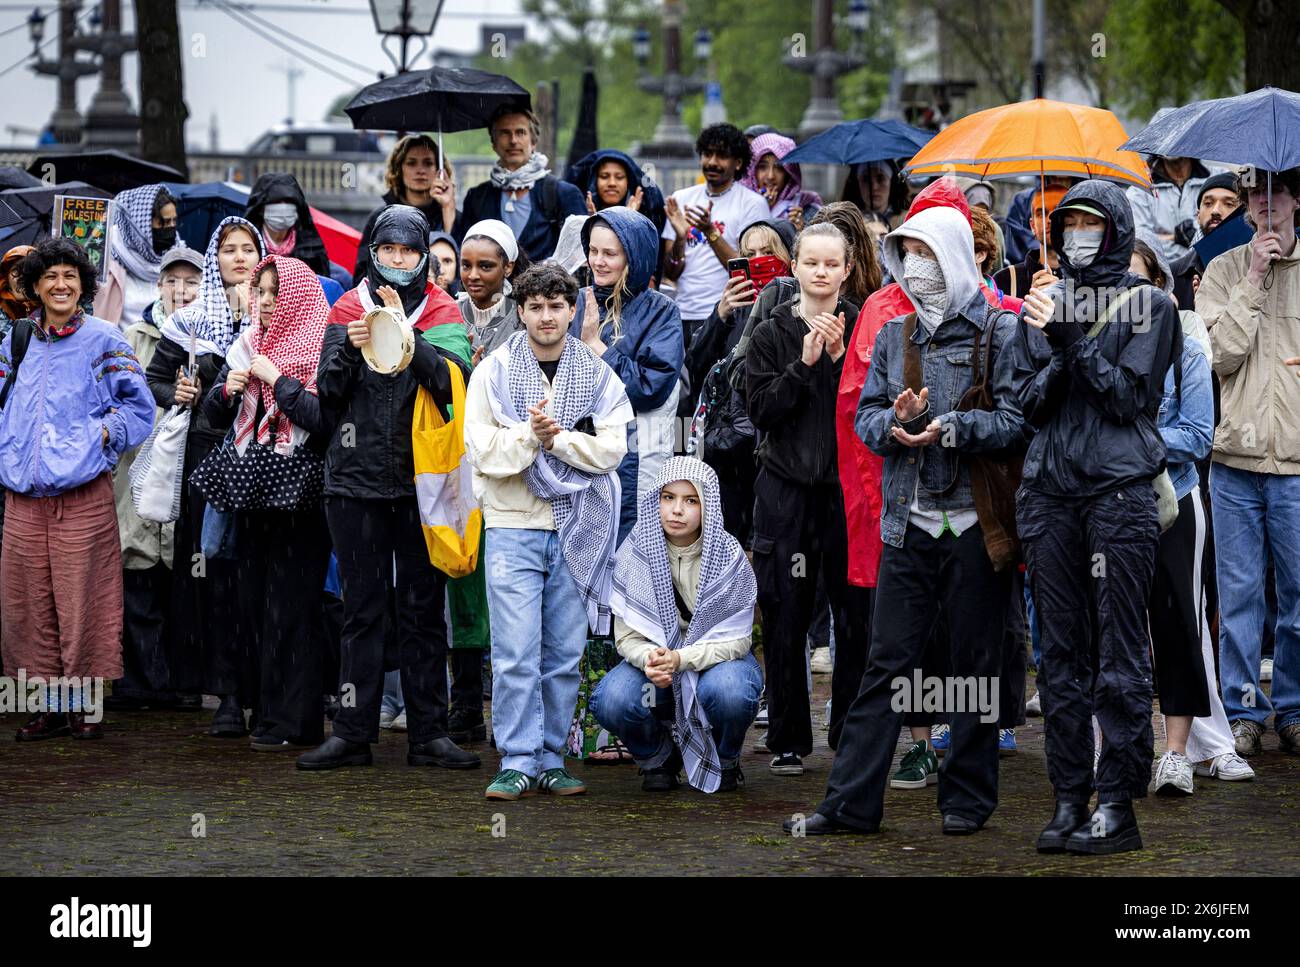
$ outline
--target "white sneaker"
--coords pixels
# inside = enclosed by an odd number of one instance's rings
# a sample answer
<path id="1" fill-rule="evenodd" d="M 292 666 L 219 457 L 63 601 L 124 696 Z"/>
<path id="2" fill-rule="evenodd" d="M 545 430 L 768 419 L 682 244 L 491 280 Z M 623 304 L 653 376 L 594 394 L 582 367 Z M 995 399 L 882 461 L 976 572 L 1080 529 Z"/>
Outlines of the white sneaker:
<path id="1" fill-rule="evenodd" d="M 1042 717 L 1042 713 L 1040 693 L 1036 690 L 1026 703 L 1025 711 L 1027 716 L 1034 717 Z"/>
<path id="2" fill-rule="evenodd" d="M 1194 793 L 1193 771 L 1190 761 L 1183 754 L 1170 750 L 1163 755 L 1157 765 L 1154 790 L 1157 795 L 1190 795 Z"/>
<path id="3" fill-rule="evenodd" d="M 768 709 L 766 700 L 762 700 L 754 722 L 754 727 L 761 729 L 766 729 L 769 725 Z"/>
<path id="4" fill-rule="evenodd" d="M 830 674 L 834 671 L 829 647 L 820 647 L 813 650 L 810 663 L 812 673 L 817 675 Z"/>
<path id="5" fill-rule="evenodd" d="M 391 728 L 393 732 L 407 732 L 407 717 L 404 709 L 393 721 Z"/>
<path id="6" fill-rule="evenodd" d="M 1241 781 L 1250 780 L 1255 777 L 1255 773 L 1245 760 L 1234 752 L 1222 754 L 1210 760 L 1195 765 L 1194 771 L 1197 776 L 1216 778 L 1227 781 Z"/>
<path id="7" fill-rule="evenodd" d="M 1271 682 L 1273 677 L 1273 664 L 1274 662 L 1272 658 L 1262 658 L 1259 677 L 1261 682 Z"/>
<path id="8" fill-rule="evenodd" d="M 391 730 L 395 719 L 395 715 L 386 709 L 381 709 L 379 724 L 380 729 L 385 730 Z"/>

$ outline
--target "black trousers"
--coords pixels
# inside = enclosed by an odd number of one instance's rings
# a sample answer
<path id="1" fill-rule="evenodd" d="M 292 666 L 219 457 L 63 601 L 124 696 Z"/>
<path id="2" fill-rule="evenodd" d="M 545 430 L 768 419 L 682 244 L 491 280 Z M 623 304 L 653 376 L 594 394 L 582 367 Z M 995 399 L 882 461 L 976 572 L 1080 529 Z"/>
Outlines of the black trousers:
<path id="1" fill-rule="evenodd" d="M 1017 523 L 1027 562 L 1030 587 L 1039 623 L 1042 662 L 1038 682 L 1045 722 L 1045 744 L 1048 772 L 1058 802 L 1087 803 L 1095 784 L 1100 802 L 1118 802 L 1147 796 L 1153 758 L 1152 689 L 1147 610 L 1159 532 L 1153 488 L 1149 482 L 1139 482 L 1092 498 L 1060 497 L 1022 489 L 1017 497 Z M 1098 719 L 1104 738 L 1094 784 L 1092 715 Z"/>
<path id="2" fill-rule="evenodd" d="M 909 524 L 901 548 L 886 544 L 882 553 L 870 651 L 858 695 L 849 707 L 824 799 L 816 811 L 849 825 L 873 832 L 879 828 L 893 755 L 905 711 L 921 703 L 914 686 L 940 609 L 946 614 L 950 630 L 952 676 L 974 679 L 975 697 L 993 703 L 1001 661 L 1006 597 L 1009 593 L 1010 572 L 995 573 L 987 555 L 979 527 L 971 527 L 958 538 L 947 532 L 937 539 Z M 998 773 L 998 720 L 981 721 L 981 713 L 967 704 L 964 711 L 944 710 L 951 720 L 951 747 L 939 771 L 938 802 L 941 814 L 954 813 L 982 824 L 996 808 Z"/>
<path id="3" fill-rule="evenodd" d="M 763 469 L 759 472 L 755 486 L 753 559 L 761 614 L 769 725 L 766 745 L 774 752 L 807 755 L 812 751 L 812 726 L 807 688 L 806 641 L 812 621 L 819 573 L 824 576 L 826 593 L 833 613 L 837 650 L 835 675 L 832 682 L 832 715 L 846 708 L 847 683 L 861 677 L 871 605 L 867 589 L 852 587 L 847 580 L 847 534 L 840 485 L 803 486 L 778 477 Z M 839 731 L 832 722 L 832 748 Z"/>
<path id="4" fill-rule="evenodd" d="M 484 650 L 476 648 L 454 648 L 449 651 L 452 675 L 451 692 L 451 707 L 482 711 L 483 705 L 483 666 Z"/>
<path id="5" fill-rule="evenodd" d="M 159 561 L 148 569 L 123 569 L 123 633 L 122 646 L 123 676 L 112 683 L 114 696 L 171 701 L 178 697 L 170 689 L 171 675 L 168 663 L 168 625 L 172 571 Z"/>
<path id="6" fill-rule="evenodd" d="M 1012 564 L 1009 570 L 1011 589 L 1007 607 L 1003 636 L 1003 656 L 1000 677 L 1000 729 L 1012 729 L 1025 724 L 1025 690 L 1030 642 L 1024 596 L 1024 573 Z"/>
<path id="7" fill-rule="evenodd" d="M 171 607 L 171 649 L 169 659 L 173 689 L 182 693 L 198 693 L 238 697 L 243 707 L 252 707 L 258 691 L 243 644 L 244 636 L 236 629 L 238 573 L 237 561 L 202 558 L 200 538 L 206 501 L 186 484 L 180 517 L 175 528 L 175 557 L 172 572 Z M 191 438 L 186 454 L 186 478 L 212 447 Z"/>
<path id="8" fill-rule="evenodd" d="M 240 622 L 245 638 L 244 646 L 259 685 L 253 717 L 262 733 L 303 744 L 319 744 L 324 738 L 322 651 L 319 640 L 310 633 L 314 615 L 318 612 L 330 551 L 329 535 L 321 509 L 292 512 L 254 512 L 239 514 L 237 526 L 240 573 L 239 598 Z"/>
<path id="9" fill-rule="evenodd" d="M 416 501 L 414 496 L 392 500 L 367 500 L 327 496 L 325 510 L 339 566 L 345 613 L 340 656 L 340 708 L 333 725 L 334 734 L 357 743 L 378 741 L 378 724 L 383 687 L 385 628 L 389 617 L 388 598 L 394 587 L 394 558 L 396 562 L 396 640 L 403 693 L 408 719 L 408 740 L 412 745 L 447 735 L 447 630 L 444 617 L 445 577 L 430 563 L 421 528 Z"/>
<path id="10" fill-rule="evenodd" d="M 1179 501 L 1179 514 L 1175 524 L 1159 539 L 1149 605 L 1149 620 L 1155 667 L 1159 683 L 1160 709 L 1166 715 L 1208 717 L 1211 709 L 1202 649 L 1202 630 L 1206 619 L 1201 606 L 1201 585 L 1198 570 L 1206 537 L 1199 491 L 1195 488 Z"/>

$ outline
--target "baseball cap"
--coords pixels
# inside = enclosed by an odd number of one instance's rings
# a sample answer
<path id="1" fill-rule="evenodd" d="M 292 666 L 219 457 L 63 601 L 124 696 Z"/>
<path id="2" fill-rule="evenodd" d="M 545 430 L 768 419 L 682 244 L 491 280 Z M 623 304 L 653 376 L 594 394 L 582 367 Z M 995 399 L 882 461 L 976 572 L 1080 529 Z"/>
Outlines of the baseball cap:
<path id="1" fill-rule="evenodd" d="M 186 263 L 197 269 L 201 274 L 204 266 L 204 256 L 195 250 L 183 245 L 177 245 L 163 253 L 159 271 L 160 277 L 169 267 L 178 263 Z"/>

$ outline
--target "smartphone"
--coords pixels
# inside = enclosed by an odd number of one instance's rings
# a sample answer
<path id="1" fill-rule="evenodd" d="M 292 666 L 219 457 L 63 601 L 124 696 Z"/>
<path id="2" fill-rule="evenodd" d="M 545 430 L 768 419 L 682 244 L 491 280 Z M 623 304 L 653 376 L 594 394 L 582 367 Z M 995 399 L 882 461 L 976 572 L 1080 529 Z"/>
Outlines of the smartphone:
<path id="1" fill-rule="evenodd" d="M 742 277 L 747 279 L 750 278 L 749 259 L 741 257 L 728 260 L 727 265 L 727 269 L 729 276 L 733 278 Z"/>

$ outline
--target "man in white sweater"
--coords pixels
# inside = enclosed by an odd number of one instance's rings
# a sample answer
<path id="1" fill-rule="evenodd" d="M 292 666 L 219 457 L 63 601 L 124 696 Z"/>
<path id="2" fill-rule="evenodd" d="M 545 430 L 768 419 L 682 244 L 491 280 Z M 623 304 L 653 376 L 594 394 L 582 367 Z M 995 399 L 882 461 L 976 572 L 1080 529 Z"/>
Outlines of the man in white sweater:
<path id="1" fill-rule="evenodd" d="M 511 801 L 539 792 L 560 795 L 584 794 L 586 786 L 564 768 L 564 744 L 578 696 L 578 667 L 590 627 L 598 634 L 610 633 L 609 605 L 620 493 L 617 468 L 626 451 L 627 424 L 635 418 L 619 376 L 581 342 L 567 335 L 575 310 L 578 287 L 573 277 L 556 265 L 543 262 L 522 275 L 514 288 L 524 328 L 483 360 L 473 372 L 467 393 L 465 439 L 475 495 L 483 511 L 493 675 L 493 732 L 502 758 L 501 769 L 486 791 L 486 798 Z"/>

